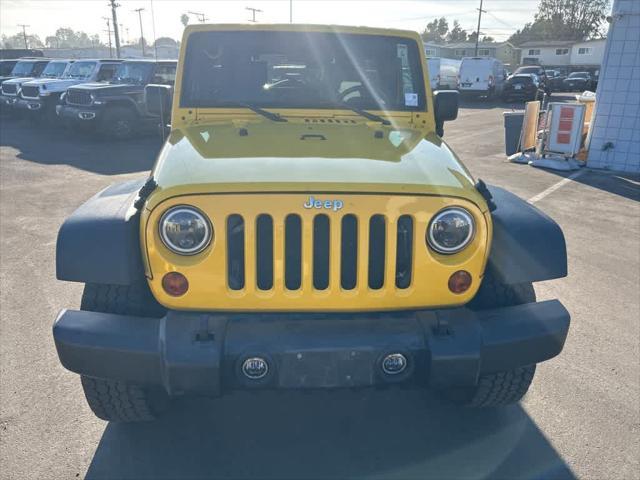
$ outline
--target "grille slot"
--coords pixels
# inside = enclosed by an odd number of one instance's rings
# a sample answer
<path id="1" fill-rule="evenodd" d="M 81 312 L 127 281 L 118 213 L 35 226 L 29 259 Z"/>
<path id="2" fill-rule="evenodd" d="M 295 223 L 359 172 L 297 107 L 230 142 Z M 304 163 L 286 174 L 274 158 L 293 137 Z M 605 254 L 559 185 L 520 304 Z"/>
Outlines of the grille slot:
<path id="1" fill-rule="evenodd" d="M 273 286 L 273 268 L 274 262 L 273 239 L 273 219 L 268 215 L 264 214 L 258 216 L 256 224 L 256 261 L 257 275 L 256 280 L 258 289 L 263 290 L 270 290 Z"/>
<path id="2" fill-rule="evenodd" d="M 5 94 L 12 95 L 16 95 L 17 89 L 17 85 L 15 84 L 6 84 L 6 83 L 2 85 L 2 92 Z"/>
<path id="3" fill-rule="evenodd" d="M 346 290 L 351 290 L 355 288 L 357 283 L 358 240 L 358 222 L 356 216 L 352 214 L 347 214 L 342 219 L 341 254 L 341 276 L 340 274 L 342 288 Z"/>
<path id="4" fill-rule="evenodd" d="M 289 290 L 296 290 L 300 289 L 302 280 L 302 224 L 301 219 L 298 215 L 293 214 L 286 216 L 285 223 L 285 287 Z"/>
<path id="5" fill-rule="evenodd" d="M 231 214 L 226 219 L 226 253 L 227 285 L 230 290 L 266 291 L 277 290 L 298 291 L 310 289 L 317 291 L 336 290 L 351 291 L 364 289 L 379 290 L 385 288 L 408 289 L 413 282 L 415 255 L 415 221 L 412 215 L 403 215 L 394 219 L 378 214 L 362 218 L 350 213 L 340 217 L 320 213 L 303 217 L 297 214 L 290 214 L 283 218 L 275 218 L 268 214 L 251 215 Z"/>
<path id="6" fill-rule="evenodd" d="M 68 89 L 66 97 L 66 101 L 68 104 L 86 106 L 92 104 L 92 99 L 90 93 L 79 90 Z"/>
<path id="7" fill-rule="evenodd" d="M 397 224 L 397 239 L 396 262 L 396 287 L 400 289 L 407 289 L 411 284 L 413 264 L 413 218 L 408 215 L 403 215 L 399 217 Z"/>
<path id="8" fill-rule="evenodd" d="M 314 217 L 313 230 L 313 285 L 316 290 L 324 290 L 328 288 L 329 284 L 330 238 L 330 223 L 327 215 L 321 214 Z"/>
<path id="9" fill-rule="evenodd" d="M 378 290 L 384 286 L 385 269 L 386 231 L 386 223 L 383 215 L 374 215 L 370 218 L 369 227 L 369 255 L 368 284 L 371 289 Z"/>
<path id="10" fill-rule="evenodd" d="M 244 288 L 245 282 L 245 236 L 244 219 L 239 215 L 235 214 L 229 216 L 227 220 L 227 267 L 228 285 L 231 290 L 240 290 Z"/>
<path id="11" fill-rule="evenodd" d="M 39 88 L 34 86 L 23 86 L 21 89 L 21 95 L 26 98 L 38 98 L 39 96 Z"/>

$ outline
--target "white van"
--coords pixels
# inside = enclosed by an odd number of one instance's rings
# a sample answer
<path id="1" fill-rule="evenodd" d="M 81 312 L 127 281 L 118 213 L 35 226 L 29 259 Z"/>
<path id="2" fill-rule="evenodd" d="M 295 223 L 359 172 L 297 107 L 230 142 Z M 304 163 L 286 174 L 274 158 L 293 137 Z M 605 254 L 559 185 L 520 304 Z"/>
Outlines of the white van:
<path id="1" fill-rule="evenodd" d="M 444 89 L 453 90 L 458 89 L 458 78 L 460 70 L 461 61 L 459 60 L 442 58 L 440 62 L 440 73 L 439 88 Z"/>
<path id="2" fill-rule="evenodd" d="M 440 78 L 441 59 L 438 57 L 427 57 L 427 66 L 428 68 L 430 85 L 432 90 L 436 90 L 439 88 Z"/>
<path id="3" fill-rule="evenodd" d="M 480 57 L 464 57 L 461 62 L 459 78 L 459 90 L 461 94 L 471 96 L 478 96 L 491 97 L 496 95 L 500 95 L 503 89 L 505 80 L 505 71 L 503 63 L 494 58 Z"/>

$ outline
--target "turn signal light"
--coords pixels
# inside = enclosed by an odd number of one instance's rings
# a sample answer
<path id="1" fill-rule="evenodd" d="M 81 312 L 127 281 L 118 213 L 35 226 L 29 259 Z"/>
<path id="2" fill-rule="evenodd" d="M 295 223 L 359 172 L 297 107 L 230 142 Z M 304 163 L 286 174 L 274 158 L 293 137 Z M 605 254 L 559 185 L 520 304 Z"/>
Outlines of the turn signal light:
<path id="1" fill-rule="evenodd" d="M 462 270 L 454 272 L 449 279 L 448 284 L 449 289 L 452 293 L 459 294 L 466 292 L 470 287 L 472 282 L 472 278 L 469 272 Z"/>
<path id="2" fill-rule="evenodd" d="M 178 297 L 184 295 L 187 291 L 189 286 L 188 281 L 184 275 L 178 272 L 169 272 L 163 277 L 162 282 L 162 286 L 166 293 L 172 296 Z"/>

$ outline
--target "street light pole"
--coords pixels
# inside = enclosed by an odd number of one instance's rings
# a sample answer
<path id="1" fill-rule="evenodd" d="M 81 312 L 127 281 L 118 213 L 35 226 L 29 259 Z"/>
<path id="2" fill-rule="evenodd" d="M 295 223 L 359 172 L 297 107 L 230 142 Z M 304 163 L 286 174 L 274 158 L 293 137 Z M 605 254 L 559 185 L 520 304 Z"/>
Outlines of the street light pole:
<path id="1" fill-rule="evenodd" d="M 477 10 L 479 11 L 477 28 L 476 35 L 475 50 L 475 54 L 474 56 L 478 57 L 478 51 L 480 32 L 481 16 L 483 12 L 487 12 L 482 9 L 483 1 L 484 0 L 480 0 L 480 8 Z"/>
<path id="2" fill-rule="evenodd" d="M 145 54 L 145 44 L 144 40 L 142 23 L 141 16 L 141 12 L 145 10 L 144 8 L 140 8 L 133 10 L 137 12 L 138 12 L 139 18 L 140 29 L 141 41 L 140 39 L 142 50 L 142 55 L 144 58 Z"/>
<path id="3" fill-rule="evenodd" d="M 22 27 L 23 32 L 23 36 L 25 47 L 25 49 L 28 49 L 28 42 L 26 34 L 26 28 L 29 27 L 30 27 L 30 25 L 20 24 L 17 26 Z"/>
<path id="4" fill-rule="evenodd" d="M 116 58 L 120 58 L 120 42 L 118 26 L 116 11 L 116 8 L 121 5 L 115 3 L 115 0 L 110 0 L 110 5 L 112 10 L 112 14 L 114 29 L 114 33 L 116 49 Z"/>

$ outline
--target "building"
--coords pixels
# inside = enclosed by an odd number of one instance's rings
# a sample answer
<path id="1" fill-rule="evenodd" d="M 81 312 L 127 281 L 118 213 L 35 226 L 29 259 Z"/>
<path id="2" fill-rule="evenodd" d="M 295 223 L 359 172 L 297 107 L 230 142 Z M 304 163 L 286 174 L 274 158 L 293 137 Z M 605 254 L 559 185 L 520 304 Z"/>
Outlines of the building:
<path id="1" fill-rule="evenodd" d="M 606 41 L 605 39 L 592 40 L 579 42 L 562 40 L 552 41 L 534 41 L 526 42 L 521 45 L 521 58 L 519 63 L 526 65 L 541 65 L 546 67 L 569 71 L 587 70 L 594 71 L 598 69 L 603 60 Z"/>
<path id="2" fill-rule="evenodd" d="M 442 49 L 443 45 L 435 43 L 429 42 L 424 42 L 424 47 L 426 56 L 429 57 L 442 57 Z"/>
<path id="3" fill-rule="evenodd" d="M 600 78 L 596 94 L 596 105 L 592 120 L 592 126 L 587 166 L 629 172 L 640 172 L 640 80 L 640 14 L 640 0 L 614 0 L 609 29 L 600 72 Z"/>
<path id="4" fill-rule="evenodd" d="M 520 59 L 519 49 L 510 43 L 506 42 L 499 43 L 495 42 L 479 42 L 477 56 L 486 57 L 492 57 L 497 59 L 506 64 L 513 66 L 518 64 Z M 460 60 L 465 57 L 471 57 L 476 56 L 475 42 L 462 42 L 458 43 L 451 43 L 440 46 L 444 53 L 439 56 L 450 58 Z"/>

